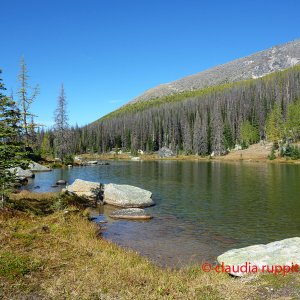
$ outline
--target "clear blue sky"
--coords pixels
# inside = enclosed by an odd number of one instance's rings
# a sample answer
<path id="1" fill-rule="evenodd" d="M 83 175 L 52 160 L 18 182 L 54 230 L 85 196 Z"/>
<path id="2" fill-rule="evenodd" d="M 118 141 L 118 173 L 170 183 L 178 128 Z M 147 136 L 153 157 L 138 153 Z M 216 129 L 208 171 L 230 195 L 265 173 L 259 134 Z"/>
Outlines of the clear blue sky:
<path id="1" fill-rule="evenodd" d="M 211 1 L 191 0 L 62 0 L 10 0 L 1 2 L 1 30 L 0 67 L 3 71 L 2 77 L 8 90 L 16 90 L 20 58 L 24 56 L 29 72 L 31 85 L 40 84 L 41 93 L 31 109 L 39 116 L 39 121 L 47 125 L 51 125 L 61 83 L 64 82 L 68 103 L 70 123 L 83 125 L 97 119 L 124 104 L 144 91 L 158 84 L 172 81 L 206 69 L 300 37 L 300 0 Z"/>

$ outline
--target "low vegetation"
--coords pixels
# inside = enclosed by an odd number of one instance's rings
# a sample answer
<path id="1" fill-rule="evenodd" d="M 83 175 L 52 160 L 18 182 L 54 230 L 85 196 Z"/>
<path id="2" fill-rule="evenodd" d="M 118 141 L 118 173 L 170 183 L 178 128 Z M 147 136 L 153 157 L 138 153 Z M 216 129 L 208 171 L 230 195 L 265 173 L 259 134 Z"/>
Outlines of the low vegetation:
<path id="1" fill-rule="evenodd" d="M 0 299 L 7 299 L 259 299 L 267 299 L 274 296 L 287 296 L 295 297 L 299 296 L 300 281 L 298 277 L 291 275 L 285 277 L 263 276 L 244 279 L 233 278 L 226 274 L 204 273 L 201 269 L 200 264 L 190 268 L 178 270 L 164 269 L 159 267 L 131 250 L 123 249 L 101 237 L 101 228 L 87 219 L 84 215 L 83 211 L 72 206 L 65 210 L 54 210 L 49 214 L 49 210 L 60 196 L 51 193 L 47 194 L 35 194 L 27 192 L 26 194 L 13 195 L 11 203 L 19 207 L 25 207 L 24 198 L 31 202 L 26 210 L 8 209 L 0 211 Z"/>

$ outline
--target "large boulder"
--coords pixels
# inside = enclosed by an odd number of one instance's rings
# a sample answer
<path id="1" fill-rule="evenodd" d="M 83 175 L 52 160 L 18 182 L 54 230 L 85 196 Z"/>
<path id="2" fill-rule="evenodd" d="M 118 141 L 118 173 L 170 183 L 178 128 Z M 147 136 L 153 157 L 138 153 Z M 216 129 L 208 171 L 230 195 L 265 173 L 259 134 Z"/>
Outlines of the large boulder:
<path id="1" fill-rule="evenodd" d="M 34 175 L 31 170 L 25 170 L 20 167 L 16 167 L 8 169 L 11 173 L 15 173 L 17 177 L 33 178 L 34 176 Z"/>
<path id="2" fill-rule="evenodd" d="M 255 245 L 243 248 L 230 250 L 217 257 L 218 262 L 226 272 L 236 276 L 242 276 L 248 273 L 257 272 L 255 266 L 256 266 L 259 271 L 266 273 L 273 268 L 273 272 L 277 276 L 280 272 L 280 268 L 275 266 L 286 267 L 286 274 L 289 266 L 296 265 L 296 264 L 300 265 L 300 237 L 294 237 L 274 242 L 267 244 Z"/>
<path id="3" fill-rule="evenodd" d="M 121 185 L 109 183 L 104 186 L 104 202 L 115 206 L 124 207 L 145 207 L 150 206 L 155 204 L 151 198 L 152 194 L 151 192 L 134 186 L 126 185 Z"/>
<path id="4" fill-rule="evenodd" d="M 91 199 L 100 199 L 101 197 L 101 188 L 100 183 L 87 181 L 79 179 L 76 179 L 73 183 L 73 184 L 67 186 L 66 189 L 67 192 L 72 193 L 76 195 L 81 197 L 85 197 Z"/>
<path id="5" fill-rule="evenodd" d="M 31 162 L 28 167 L 29 169 L 30 170 L 34 172 L 38 172 L 51 171 L 51 169 L 47 167 L 35 162 Z"/>
<path id="6" fill-rule="evenodd" d="M 125 209 L 117 210 L 113 212 L 109 215 L 111 218 L 118 219 L 140 220 L 145 220 L 150 219 L 153 217 L 147 213 L 146 212 L 144 209 L 138 208 L 127 208 Z"/>
<path id="7" fill-rule="evenodd" d="M 158 153 L 160 158 L 166 158 L 175 156 L 174 152 L 170 149 L 166 147 L 162 147 L 159 151 Z"/>

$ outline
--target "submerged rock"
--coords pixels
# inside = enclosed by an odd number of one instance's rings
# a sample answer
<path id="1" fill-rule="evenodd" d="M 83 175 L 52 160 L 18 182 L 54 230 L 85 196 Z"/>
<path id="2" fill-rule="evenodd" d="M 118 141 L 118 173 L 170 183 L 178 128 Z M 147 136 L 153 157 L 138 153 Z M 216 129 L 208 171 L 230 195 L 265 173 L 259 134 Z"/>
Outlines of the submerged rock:
<path id="1" fill-rule="evenodd" d="M 56 185 L 66 185 L 67 183 L 67 181 L 65 180 L 58 180 L 56 183 Z"/>
<path id="2" fill-rule="evenodd" d="M 171 157 L 175 156 L 174 152 L 170 149 L 166 147 L 162 147 L 159 151 L 158 153 L 160 158 L 164 158 Z"/>
<path id="3" fill-rule="evenodd" d="M 151 215 L 147 214 L 145 210 L 144 209 L 136 208 L 129 208 L 125 209 L 117 210 L 108 215 L 112 218 L 117 219 L 125 219 L 140 220 L 144 220 L 153 218 Z"/>
<path id="4" fill-rule="evenodd" d="M 87 161 L 86 164 L 91 165 L 99 164 L 98 163 L 98 161 Z"/>
<path id="5" fill-rule="evenodd" d="M 253 267 L 257 265 L 257 269 L 267 274 L 267 266 L 269 270 L 276 266 L 285 266 L 300 265 L 300 237 L 294 237 L 266 244 L 255 245 L 238 249 L 229 250 L 217 258 L 218 263 L 224 266 L 230 266 L 229 273 L 236 276 L 242 276 L 254 271 Z M 244 266 L 244 272 L 242 266 Z"/>
<path id="6" fill-rule="evenodd" d="M 28 167 L 31 171 L 36 172 L 52 171 L 51 170 L 51 169 L 47 167 L 42 165 L 35 162 L 31 162 Z"/>
<path id="7" fill-rule="evenodd" d="M 110 165 L 110 163 L 108 162 L 98 162 L 98 165 Z"/>
<path id="8" fill-rule="evenodd" d="M 72 184 L 66 187 L 66 191 L 78 195 L 76 196 L 81 196 L 86 197 L 92 199 L 97 199 L 101 200 L 102 193 L 100 183 L 87 181 L 79 179 L 76 179 Z"/>
<path id="9" fill-rule="evenodd" d="M 104 202 L 113 205 L 121 207 L 145 207 L 150 206 L 155 204 L 151 198 L 152 194 L 151 192 L 134 186 L 126 185 L 121 185 L 109 183 L 104 186 Z"/>

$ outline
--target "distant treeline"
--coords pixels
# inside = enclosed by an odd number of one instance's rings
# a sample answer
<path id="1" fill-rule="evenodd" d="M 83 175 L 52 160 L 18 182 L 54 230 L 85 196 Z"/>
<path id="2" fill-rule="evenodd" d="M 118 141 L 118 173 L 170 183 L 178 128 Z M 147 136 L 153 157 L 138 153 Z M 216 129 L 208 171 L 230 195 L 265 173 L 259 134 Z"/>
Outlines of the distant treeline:
<path id="1" fill-rule="evenodd" d="M 95 122 L 82 128 L 71 128 L 72 136 L 72 153 L 80 153 L 92 151 L 101 153 L 109 151 L 114 148 L 121 148 L 135 152 L 139 149 L 150 152 L 155 151 L 164 146 L 169 147 L 178 153 L 206 155 L 213 152 L 217 155 L 224 154 L 228 149 L 233 148 L 235 144 L 250 144 L 259 140 L 268 138 L 267 121 L 271 122 L 270 116 L 275 107 L 278 110 L 283 123 L 287 118 L 290 104 L 300 98 L 300 65 L 287 70 L 271 74 L 262 78 L 250 80 L 208 88 L 200 91 L 193 91 L 184 93 L 127 105 Z M 41 143 L 47 143 L 47 148 L 51 147 L 51 132 L 41 134 Z"/>

